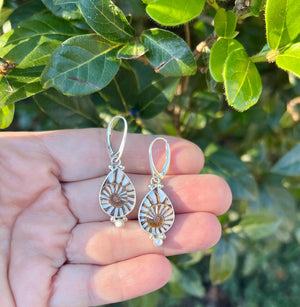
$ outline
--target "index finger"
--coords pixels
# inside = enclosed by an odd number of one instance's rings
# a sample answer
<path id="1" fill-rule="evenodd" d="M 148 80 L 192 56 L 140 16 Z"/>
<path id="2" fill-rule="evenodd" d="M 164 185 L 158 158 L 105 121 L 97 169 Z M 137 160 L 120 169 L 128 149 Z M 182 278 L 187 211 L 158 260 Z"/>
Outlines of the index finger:
<path id="1" fill-rule="evenodd" d="M 83 180 L 106 175 L 109 171 L 108 167 L 110 160 L 106 145 L 106 129 L 94 128 L 92 129 L 68 130 L 49 132 L 42 132 L 37 134 L 60 169 L 59 180 L 66 182 Z M 171 162 L 168 174 L 194 174 L 199 173 L 204 163 L 204 157 L 202 152 L 198 146 L 186 140 L 168 136 L 167 139 L 170 145 L 171 151 Z M 122 163 L 125 167 L 125 172 L 140 174 L 151 174 L 148 151 L 149 147 L 155 136 L 150 135 L 132 134 L 128 134 L 123 154 L 121 158 Z M 165 163 L 165 147 L 157 144 L 153 149 L 154 160 L 159 168 Z M 122 136 L 121 132 L 114 131 L 112 134 L 112 142 L 115 149 L 119 146 Z"/>

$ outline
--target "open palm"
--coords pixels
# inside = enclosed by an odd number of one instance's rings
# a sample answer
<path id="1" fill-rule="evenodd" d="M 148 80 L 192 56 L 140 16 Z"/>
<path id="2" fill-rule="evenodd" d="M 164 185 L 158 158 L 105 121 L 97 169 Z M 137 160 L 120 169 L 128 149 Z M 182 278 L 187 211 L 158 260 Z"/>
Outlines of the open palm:
<path id="1" fill-rule="evenodd" d="M 164 190 L 172 201 L 176 214 L 176 220 L 162 247 L 155 247 L 145 232 L 140 228 L 136 219 L 139 204 L 148 190 L 151 174 L 148 159 L 148 147 L 154 137 L 129 134 L 122 159 L 126 172 L 134 183 L 137 194 L 137 204 L 135 210 L 128 216 L 129 220 L 123 228 L 115 228 L 103 211 L 99 208 L 98 195 L 100 186 L 108 172 L 109 158 L 106 150 L 104 129 L 85 129 L 83 130 L 37 133 L 0 133 L 0 285 L 1 291 L 0 306 L 35 307 L 49 306 L 82 307 L 104 304 L 129 299 L 155 290 L 165 284 L 170 277 L 171 267 L 165 256 L 190 252 L 208 248 L 217 242 L 221 233 L 221 228 L 216 215 L 224 213 L 231 204 L 231 194 L 227 185 L 221 178 L 211 175 L 198 175 L 204 162 L 202 153 L 197 146 L 182 139 L 168 137 L 171 149 L 171 163 L 167 177 L 163 180 Z M 153 157 L 163 164 L 163 149 L 157 148 Z M 120 140 L 121 134 L 113 133 L 113 141 L 116 145 Z"/>

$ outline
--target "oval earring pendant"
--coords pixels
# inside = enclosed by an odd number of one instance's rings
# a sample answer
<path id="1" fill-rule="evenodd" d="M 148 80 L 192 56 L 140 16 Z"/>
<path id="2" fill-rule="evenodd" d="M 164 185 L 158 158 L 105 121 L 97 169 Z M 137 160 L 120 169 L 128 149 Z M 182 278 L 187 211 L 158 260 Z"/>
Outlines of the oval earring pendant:
<path id="1" fill-rule="evenodd" d="M 145 197 L 141 204 L 139 211 L 139 221 L 140 225 L 146 232 L 150 234 L 150 239 L 152 239 L 155 245 L 160 246 L 163 244 L 163 241 L 166 237 L 165 233 L 171 228 L 174 222 L 175 218 L 175 214 L 174 209 L 170 200 L 166 194 L 162 189 L 158 187 L 154 187 Z"/>
<path id="2" fill-rule="evenodd" d="M 163 243 L 163 241 L 166 237 L 165 233 L 171 228 L 175 220 L 175 212 L 172 204 L 169 198 L 163 190 L 162 191 L 163 185 L 160 183 L 162 178 L 166 175 L 169 166 L 170 160 L 170 150 L 168 142 L 163 138 L 159 137 L 154 140 L 151 144 L 149 148 L 149 155 L 150 163 L 152 174 L 151 184 L 149 185 L 150 191 L 144 198 L 141 204 L 139 211 L 138 217 L 140 225 L 144 231 L 150 234 L 150 238 L 156 246 L 161 246 Z M 152 147 L 157 140 L 165 141 L 166 148 L 166 161 L 164 166 L 161 172 L 157 171 L 153 161 L 152 152 Z"/>
<path id="3" fill-rule="evenodd" d="M 100 189 L 99 196 L 99 200 L 100 206 L 105 213 L 111 217 L 110 220 L 114 223 L 116 227 L 122 227 L 127 220 L 127 216 L 134 208 L 136 200 L 136 194 L 134 186 L 131 180 L 125 173 L 120 159 L 124 148 L 127 132 L 127 121 L 121 116 L 115 116 L 109 123 L 107 131 L 107 146 L 111 159 L 111 165 L 108 167 L 112 170 L 105 179 Z M 124 131 L 122 140 L 119 149 L 116 151 L 113 150 L 111 142 L 111 126 L 116 119 L 122 119 L 124 123 Z"/>
<path id="4" fill-rule="evenodd" d="M 114 222 L 116 227 L 122 227 L 127 220 L 126 216 L 134 209 L 135 203 L 135 190 L 133 184 L 129 178 L 121 169 L 117 168 L 117 169 L 111 171 L 108 175 L 104 181 L 100 190 L 99 198 L 101 207 L 103 211 L 111 217 L 111 221 Z"/>

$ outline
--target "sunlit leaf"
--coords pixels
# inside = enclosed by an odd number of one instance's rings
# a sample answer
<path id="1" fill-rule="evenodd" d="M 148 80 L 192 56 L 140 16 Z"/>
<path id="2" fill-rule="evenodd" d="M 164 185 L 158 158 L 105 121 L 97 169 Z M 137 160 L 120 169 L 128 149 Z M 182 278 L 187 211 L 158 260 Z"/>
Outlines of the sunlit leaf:
<path id="1" fill-rule="evenodd" d="M 136 42 L 129 43 L 127 44 L 118 51 L 117 58 L 120 59 L 135 59 L 145 54 L 148 50 L 141 42 L 135 41 Z"/>
<path id="2" fill-rule="evenodd" d="M 231 242 L 223 238 L 221 239 L 215 248 L 210 258 L 209 273 L 211 281 L 215 284 L 219 284 L 223 282 L 229 278 L 232 274 L 236 266 L 237 262 L 237 253 L 235 248 Z"/>
<path id="3" fill-rule="evenodd" d="M 291 46 L 281 54 L 276 57 L 276 64 L 281 68 L 285 70 L 289 71 L 293 73 L 298 77 L 300 78 L 300 43 L 296 43 Z"/>
<path id="4" fill-rule="evenodd" d="M 59 17 L 61 17 L 68 20 L 74 20 L 79 19 L 81 18 L 81 14 L 78 8 L 74 3 L 70 3 L 70 2 L 64 4 L 60 3 L 59 4 L 61 5 L 56 5 L 55 0 L 42 0 L 42 1 L 47 8 L 55 15 Z"/>
<path id="5" fill-rule="evenodd" d="M 223 76 L 223 72 L 226 59 L 230 53 L 234 51 L 235 50 L 242 49 L 244 48 L 242 44 L 240 44 L 237 40 L 233 39 L 229 39 L 221 38 L 214 44 L 211 50 L 209 62 L 209 66 L 210 72 L 213 78 L 218 82 L 222 82 L 224 81 Z"/>
<path id="6" fill-rule="evenodd" d="M 67 40 L 55 50 L 42 75 L 42 81 L 44 88 L 48 88 L 53 87 L 65 94 L 70 95 L 83 95 L 99 91 L 111 81 L 117 72 L 120 64 L 116 57 L 119 45 L 111 45 L 101 39 L 98 35 L 91 34 L 89 35 L 76 36 Z"/>
<path id="7" fill-rule="evenodd" d="M 130 25 L 122 11 L 110 0 L 79 0 L 79 6 L 84 18 L 89 25 L 94 30 L 105 39 L 117 43 L 125 43 L 131 41 L 135 34 L 134 29 Z"/>
<path id="8" fill-rule="evenodd" d="M 190 49 L 184 40 L 175 34 L 169 31 L 155 28 L 144 31 L 142 35 L 142 40 L 144 44 L 149 50 L 146 54 L 146 56 L 149 61 L 154 67 L 155 71 L 165 75 L 172 76 L 177 76 L 192 75 L 196 73 L 196 63 L 193 55 Z"/>
<path id="9" fill-rule="evenodd" d="M 165 0 L 157 0 L 155 1 L 147 1 L 144 3 L 148 3 L 146 10 L 149 16 L 157 22 L 165 26 L 173 26 L 185 23 L 197 17 L 201 12 L 205 4 L 205 0 L 188 0 L 190 1 L 182 0 L 173 1 Z"/>
<path id="10" fill-rule="evenodd" d="M 258 100 L 260 96 L 262 89 L 262 83 L 260 75 L 255 65 L 248 57 L 247 53 L 243 49 L 239 49 L 232 52 L 227 58 L 225 63 L 224 72 L 224 82 L 226 95 L 229 105 L 236 109 L 240 111 L 244 111 L 254 105 Z"/>
<path id="11" fill-rule="evenodd" d="M 221 37 L 228 38 L 232 38 L 234 35 L 237 21 L 237 17 L 235 13 L 232 11 L 226 11 L 225 9 L 221 8 L 217 11 L 217 12 L 215 16 L 214 21 L 215 30 L 218 36 Z"/>
<path id="12" fill-rule="evenodd" d="M 11 104 L 5 106 L 0 109 L 0 129 L 4 129 L 8 127 L 9 127 L 13 120 L 14 116 L 15 108 L 15 104 Z"/>
<path id="13" fill-rule="evenodd" d="M 267 0 L 265 17 L 266 19 L 266 32 L 268 45 L 273 49 L 277 49 L 281 47 L 285 46 L 295 39 L 299 35 L 300 31 L 300 9 L 299 0 Z"/>

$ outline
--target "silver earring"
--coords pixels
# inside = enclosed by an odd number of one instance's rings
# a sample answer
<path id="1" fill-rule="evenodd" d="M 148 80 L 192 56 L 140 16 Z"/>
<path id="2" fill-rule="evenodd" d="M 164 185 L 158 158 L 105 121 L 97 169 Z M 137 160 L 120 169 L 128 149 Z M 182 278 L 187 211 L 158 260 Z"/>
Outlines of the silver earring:
<path id="1" fill-rule="evenodd" d="M 162 190 L 163 186 L 160 182 L 166 174 L 168 170 L 170 162 L 170 148 L 166 139 L 158 136 L 151 144 L 149 148 L 149 155 L 150 165 L 152 173 L 151 184 L 149 185 L 150 191 L 144 198 L 140 207 L 138 217 L 140 225 L 144 231 L 150 234 L 150 238 L 156 246 L 161 246 L 166 237 L 165 233 L 172 227 L 175 219 L 175 214 L 174 209 L 170 200 L 166 193 Z M 153 160 L 152 151 L 153 145 L 160 140 L 165 142 L 166 160 L 163 168 L 160 173 L 156 168 Z"/>
<path id="2" fill-rule="evenodd" d="M 110 220 L 114 223 L 116 227 L 122 227 L 127 220 L 127 216 L 134 208 L 136 201 L 136 194 L 134 186 L 129 177 L 124 173 L 124 166 L 121 165 L 121 158 L 125 145 L 127 134 L 127 122 L 125 118 L 121 116 L 114 116 L 108 124 L 107 133 L 107 147 L 111 162 L 109 166 L 111 172 L 107 176 L 100 189 L 99 196 L 99 200 L 100 206 L 104 212 L 110 216 Z M 113 150 L 111 140 L 111 132 L 113 123 L 118 119 L 122 119 L 124 124 L 124 128 L 122 140 L 119 149 L 116 151 Z"/>

